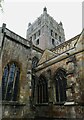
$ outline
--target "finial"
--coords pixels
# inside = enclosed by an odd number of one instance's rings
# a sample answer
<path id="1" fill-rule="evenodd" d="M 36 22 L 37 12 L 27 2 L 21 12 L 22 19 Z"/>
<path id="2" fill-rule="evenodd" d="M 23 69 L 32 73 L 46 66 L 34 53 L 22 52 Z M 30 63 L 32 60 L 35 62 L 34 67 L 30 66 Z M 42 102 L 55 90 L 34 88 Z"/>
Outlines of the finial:
<path id="1" fill-rule="evenodd" d="M 4 22 L 2 25 L 2 33 L 4 33 L 6 26 L 6 24 Z"/>
<path id="2" fill-rule="evenodd" d="M 32 23 L 28 23 L 28 28 L 31 24 Z"/>
<path id="3" fill-rule="evenodd" d="M 43 12 L 45 13 L 46 12 L 47 14 L 47 9 L 48 8 L 44 7 Z"/>
<path id="4" fill-rule="evenodd" d="M 62 22 L 60 21 L 59 25 L 63 26 Z"/>

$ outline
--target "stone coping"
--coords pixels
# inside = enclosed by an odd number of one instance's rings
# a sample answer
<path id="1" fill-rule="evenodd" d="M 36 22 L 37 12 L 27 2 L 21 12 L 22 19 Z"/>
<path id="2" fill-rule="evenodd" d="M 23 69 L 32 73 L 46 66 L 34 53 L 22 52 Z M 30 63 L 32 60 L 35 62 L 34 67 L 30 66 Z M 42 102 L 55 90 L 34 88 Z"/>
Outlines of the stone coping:
<path id="1" fill-rule="evenodd" d="M 1 102 L 0 103 L 0 104 L 4 105 L 17 106 L 25 106 L 26 104 L 27 103 L 16 101 L 3 101 Z"/>
<path id="2" fill-rule="evenodd" d="M 51 103 L 43 103 L 35 104 L 35 106 L 48 106 L 52 105 L 55 106 L 53 105 L 58 106 L 65 106 L 63 107 L 68 106 L 84 106 L 84 103 L 82 102 L 78 102 L 70 101 L 66 101 L 68 102 L 63 102 Z"/>

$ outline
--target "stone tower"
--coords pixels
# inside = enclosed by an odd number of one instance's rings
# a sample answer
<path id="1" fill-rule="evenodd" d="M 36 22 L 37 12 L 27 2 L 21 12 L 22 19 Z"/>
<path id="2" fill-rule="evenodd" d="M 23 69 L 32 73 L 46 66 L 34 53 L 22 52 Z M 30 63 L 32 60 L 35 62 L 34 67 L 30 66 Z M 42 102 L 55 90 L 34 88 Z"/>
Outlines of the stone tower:
<path id="1" fill-rule="evenodd" d="M 43 10 L 43 14 L 35 20 L 35 22 L 31 24 L 30 22 L 28 25 L 27 34 L 27 38 L 28 40 L 32 40 L 33 44 L 38 47 L 44 50 L 47 48 L 48 49 L 54 48 L 56 46 L 65 41 L 65 36 L 63 26 L 61 21 L 59 24 L 47 13 L 47 9 L 46 6 Z"/>

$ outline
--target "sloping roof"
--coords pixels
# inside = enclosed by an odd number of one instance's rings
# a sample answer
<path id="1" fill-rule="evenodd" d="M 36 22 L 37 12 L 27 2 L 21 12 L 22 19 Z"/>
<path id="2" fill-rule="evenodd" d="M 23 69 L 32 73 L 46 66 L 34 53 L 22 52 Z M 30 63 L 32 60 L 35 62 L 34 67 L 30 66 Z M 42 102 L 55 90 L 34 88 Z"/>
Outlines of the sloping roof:
<path id="1" fill-rule="evenodd" d="M 18 43 L 18 44 L 24 45 L 26 48 L 30 48 L 30 41 L 22 37 L 16 33 L 7 28 L 6 28 L 6 24 L 4 22 L 2 27 L 0 27 L 0 33 L 2 33 L 2 31 L 3 31 L 3 35 L 5 31 L 6 34 L 5 34 L 5 37 L 7 37 L 10 38 L 10 40 L 12 40 Z M 36 50 L 37 52 L 43 53 L 45 51 L 40 48 L 39 48 L 37 46 L 34 45 L 32 46 L 33 50 Z M 4 26 L 5 26 L 5 27 Z M 4 31 L 3 30 L 4 30 Z"/>
<path id="2" fill-rule="evenodd" d="M 35 51 L 42 53 L 45 51 L 40 48 L 34 45 L 33 46 L 33 50 L 37 50 Z"/>
<path id="3" fill-rule="evenodd" d="M 56 54 L 51 51 L 47 49 L 46 49 L 43 54 L 38 64 L 38 65 L 45 62 L 46 61 L 56 56 Z"/>
<path id="4" fill-rule="evenodd" d="M 50 66 L 54 64 L 55 63 L 59 62 L 64 59 L 68 58 L 68 57 L 78 53 L 84 51 L 84 43 L 83 45 L 84 41 L 84 28 L 79 36 L 78 34 L 78 38 L 77 36 L 73 49 L 69 49 L 69 50 L 64 52 L 60 54 L 58 54 L 54 57 L 46 61 L 44 62 L 46 63 L 43 63 L 37 66 L 35 70 L 36 72 Z M 70 55 L 67 55 L 67 51 L 69 54 Z"/>
<path id="5" fill-rule="evenodd" d="M 73 46 L 75 44 L 77 39 L 80 37 L 81 33 L 76 36 L 66 41 L 65 41 L 57 46 L 51 49 L 50 50 L 54 52 L 55 50 L 62 47 L 66 44 L 71 43 L 69 42 L 73 42 Z"/>

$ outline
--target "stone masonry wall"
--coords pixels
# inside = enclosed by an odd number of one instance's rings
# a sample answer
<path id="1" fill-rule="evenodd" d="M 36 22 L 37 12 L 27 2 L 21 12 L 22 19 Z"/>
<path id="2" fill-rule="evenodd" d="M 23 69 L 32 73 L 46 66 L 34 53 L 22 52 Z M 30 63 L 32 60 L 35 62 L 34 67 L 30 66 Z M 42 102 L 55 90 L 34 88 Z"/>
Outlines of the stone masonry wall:
<path id="1" fill-rule="evenodd" d="M 0 40 L 2 40 L 3 44 L 3 47 L 1 43 L 1 48 L 0 50 L 1 54 L 1 58 L 2 64 L 0 66 L 0 71 L 1 69 L 0 76 L 0 77 L 2 81 L 2 77 L 4 70 L 5 66 L 8 64 L 10 64 L 14 62 L 20 69 L 20 74 L 19 85 L 18 100 L 14 102 L 15 101 L 8 101 L 10 102 L 3 101 L 2 106 L 2 112 L 3 112 L 2 116 L 8 118 L 19 118 L 17 117 L 21 118 L 23 115 L 24 108 L 25 104 L 29 105 L 29 98 L 30 94 L 29 83 L 29 78 L 27 76 L 28 70 L 30 63 L 29 64 L 30 54 L 30 48 L 28 43 L 27 45 L 27 41 L 21 37 L 14 33 L 6 29 L 5 32 L 7 34 L 1 33 L 2 36 L 0 36 L 1 37 Z M 2 82 L 0 80 L 0 88 Z"/>
<path id="2" fill-rule="evenodd" d="M 84 118 L 84 100 L 84 80 L 83 82 L 84 74 L 83 76 L 84 68 L 83 70 L 84 63 L 83 58 L 84 60 L 84 49 L 83 45 L 84 41 L 83 37 L 84 39 L 83 33 L 77 40 L 76 38 L 75 46 L 72 50 L 68 50 L 68 51 L 54 58 L 49 61 L 47 61 L 44 63 L 38 66 L 38 68 L 36 70 L 36 75 L 39 77 L 41 74 L 45 76 L 48 81 L 49 103 L 52 103 L 52 110 L 50 111 L 51 115 L 52 116 L 56 118 L 61 118 L 59 117 L 66 118 Z M 66 89 L 67 98 L 67 102 L 69 102 L 73 101 L 75 103 L 71 106 L 66 106 L 64 103 L 62 108 L 61 104 L 58 105 L 56 101 L 56 93 L 55 82 L 54 77 L 56 72 L 58 68 L 62 68 L 66 70 L 67 74 L 66 79 L 67 77 L 67 88 L 69 89 Z M 48 71 L 51 71 L 51 73 L 50 75 Z M 48 110 L 50 109 L 46 109 L 44 110 Z M 42 108 L 43 110 L 43 105 Z M 48 115 L 50 115 L 49 113 Z"/>

